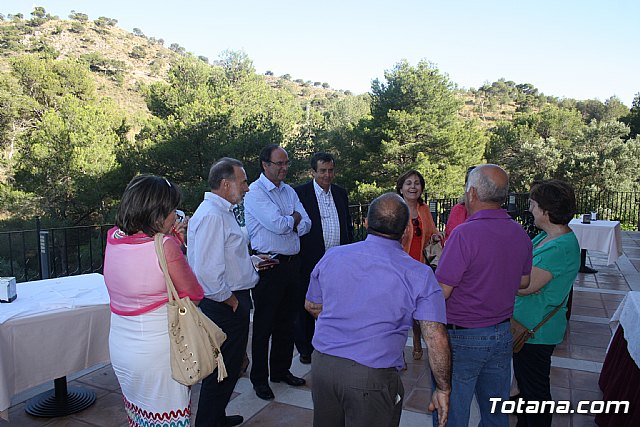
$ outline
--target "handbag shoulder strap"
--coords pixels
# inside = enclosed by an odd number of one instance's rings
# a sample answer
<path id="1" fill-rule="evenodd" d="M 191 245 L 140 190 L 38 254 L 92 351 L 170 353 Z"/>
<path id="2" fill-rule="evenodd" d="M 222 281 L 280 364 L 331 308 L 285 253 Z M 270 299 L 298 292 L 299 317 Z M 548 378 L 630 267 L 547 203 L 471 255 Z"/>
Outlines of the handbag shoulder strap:
<path id="1" fill-rule="evenodd" d="M 168 301 L 170 302 L 174 300 L 179 301 L 179 296 L 170 276 L 168 272 L 168 268 L 164 251 L 163 244 L 165 235 L 161 233 L 157 233 L 154 237 L 155 248 L 159 263 L 163 272 L 167 289 L 168 297 Z"/>
<path id="2" fill-rule="evenodd" d="M 564 305 L 567 301 L 569 294 L 568 294 L 560 305 L 559 305 L 553 310 L 537 325 L 532 329 L 533 334 L 534 333 L 541 327 L 559 311 Z"/>

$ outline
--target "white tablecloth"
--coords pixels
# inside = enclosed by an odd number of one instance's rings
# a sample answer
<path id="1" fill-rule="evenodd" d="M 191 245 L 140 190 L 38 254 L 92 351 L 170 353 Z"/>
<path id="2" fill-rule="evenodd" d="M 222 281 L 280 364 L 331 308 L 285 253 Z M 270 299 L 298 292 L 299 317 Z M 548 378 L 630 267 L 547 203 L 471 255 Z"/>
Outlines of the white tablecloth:
<path id="1" fill-rule="evenodd" d="M 631 357 L 635 362 L 637 366 L 640 366 L 640 291 L 630 291 L 624 298 L 610 320 L 610 324 L 615 331 L 618 324 L 622 325 L 629 353 Z"/>
<path id="2" fill-rule="evenodd" d="M 584 249 L 606 253 L 608 257 L 607 262 L 608 265 L 614 264 L 622 253 L 622 242 L 619 221 L 605 221 L 603 220 L 593 221 L 589 224 L 583 224 L 580 219 L 572 219 L 569 226 L 574 232 L 579 243 L 581 249 Z"/>
<path id="3" fill-rule="evenodd" d="M 0 412 L 8 408 L 14 395 L 54 379 L 109 361 L 108 340 L 110 321 L 109 299 L 102 274 L 88 274 L 77 276 L 22 283 L 17 283 L 17 299 L 11 303 L 0 304 Z"/>

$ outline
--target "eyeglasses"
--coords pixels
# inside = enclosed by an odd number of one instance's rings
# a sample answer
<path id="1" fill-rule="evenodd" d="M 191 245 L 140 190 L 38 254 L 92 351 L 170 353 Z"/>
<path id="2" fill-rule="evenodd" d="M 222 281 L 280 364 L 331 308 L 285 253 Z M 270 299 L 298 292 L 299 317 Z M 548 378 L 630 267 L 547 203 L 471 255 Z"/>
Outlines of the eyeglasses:
<path id="1" fill-rule="evenodd" d="M 412 224 L 414 227 L 414 232 L 415 236 L 419 237 L 422 235 L 422 231 L 420 227 L 420 222 L 418 218 L 413 218 L 412 220 Z"/>
<path id="2" fill-rule="evenodd" d="M 275 165 L 280 168 L 285 166 L 289 166 L 290 162 L 289 160 L 285 161 L 281 161 L 277 162 L 268 161 L 266 162 Z"/>

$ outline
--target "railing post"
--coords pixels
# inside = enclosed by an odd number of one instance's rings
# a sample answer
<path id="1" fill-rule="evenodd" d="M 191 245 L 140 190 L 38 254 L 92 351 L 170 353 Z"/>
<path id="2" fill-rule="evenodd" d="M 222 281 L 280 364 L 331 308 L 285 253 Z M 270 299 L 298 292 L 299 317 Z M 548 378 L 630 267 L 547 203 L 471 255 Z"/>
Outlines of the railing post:
<path id="1" fill-rule="evenodd" d="M 518 212 L 517 211 L 516 197 L 515 193 L 509 193 L 508 197 L 507 210 L 507 211 L 512 218 L 516 217 Z"/>
<path id="2" fill-rule="evenodd" d="M 438 225 L 438 222 L 439 217 L 438 212 L 438 202 L 435 200 L 431 199 L 429 202 L 429 207 L 432 218 L 437 229 Z"/>
<path id="3" fill-rule="evenodd" d="M 50 278 L 49 253 L 49 231 L 39 231 L 38 235 L 39 237 L 39 247 L 40 269 L 40 279 L 46 279 Z"/>

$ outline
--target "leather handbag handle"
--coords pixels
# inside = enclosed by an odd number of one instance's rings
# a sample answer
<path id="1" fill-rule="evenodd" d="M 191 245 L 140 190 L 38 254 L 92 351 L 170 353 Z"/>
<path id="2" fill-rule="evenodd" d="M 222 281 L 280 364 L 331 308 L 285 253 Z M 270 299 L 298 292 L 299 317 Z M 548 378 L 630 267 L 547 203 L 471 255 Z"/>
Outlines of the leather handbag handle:
<path id="1" fill-rule="evenodd" d="M 541 327 L 551 318 L 556 314 L 565 303 L 567 301 L 569 294 L 568 294 L 560 305 L 558 306 L 552 311 L 537 325 L 531 330 L 534 333 Z"/>
<path id="2" fill-rule="evenodd" d="M 165 281 L 167 288 L 168 297 L 168 301 L 171 302 L 174 300 L 179 303 L 180 299 L 177 291 L 168 272 L 168 268 L 164 251 L 163 244 L 165 234 L 157 233 L 154 237 L 154 241 L 156 253 L 162 270 L 164 275 Z"/>

